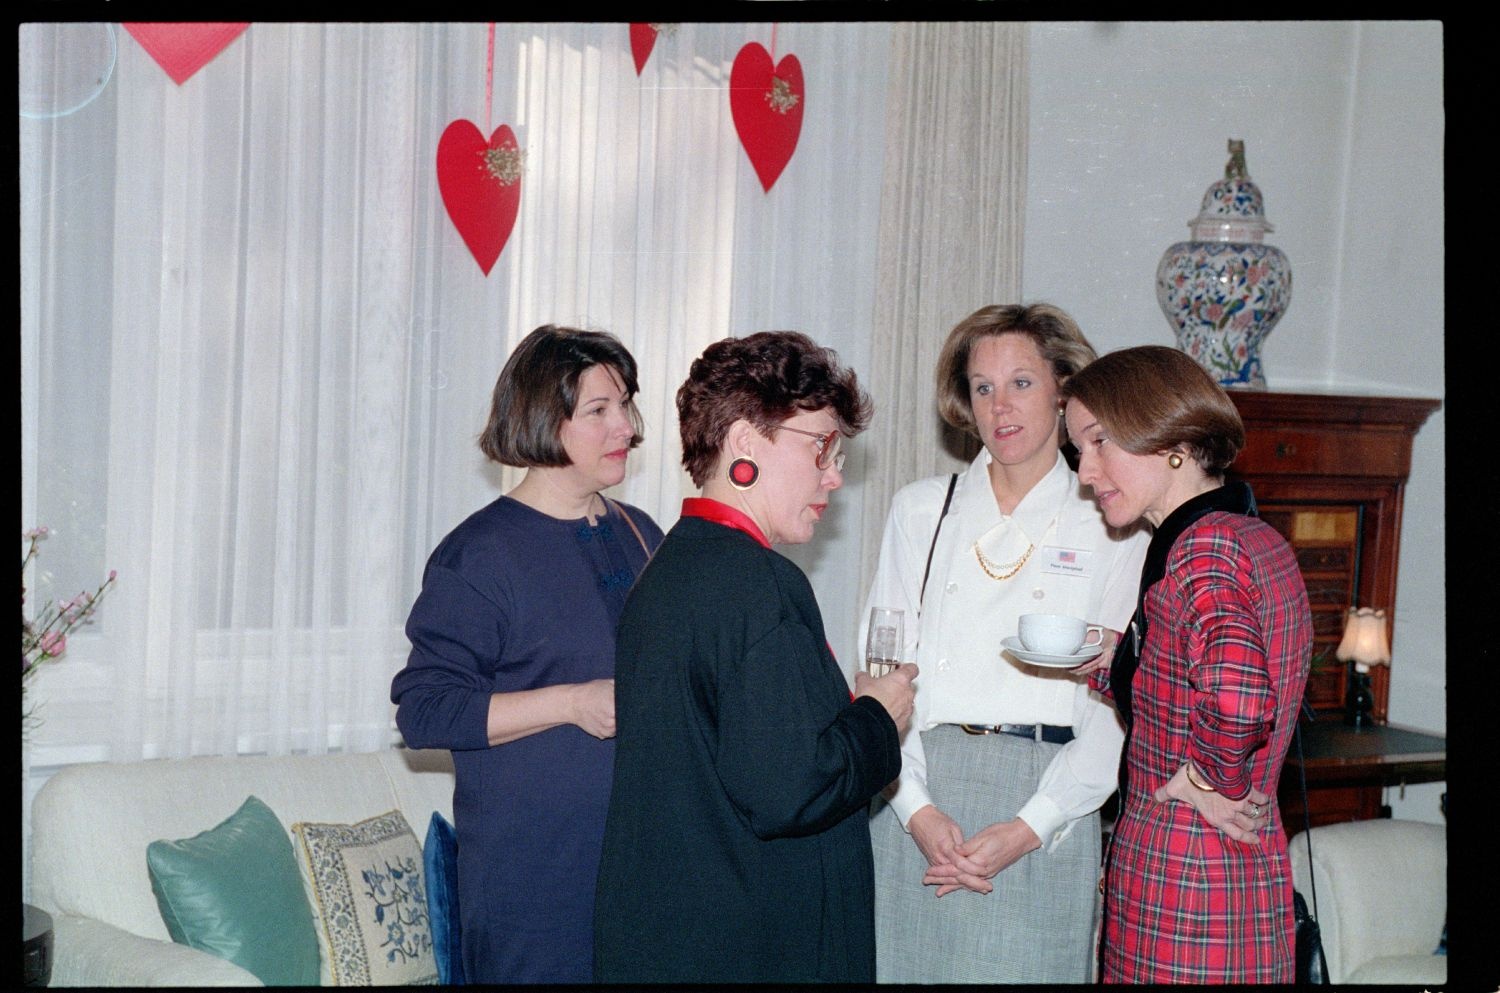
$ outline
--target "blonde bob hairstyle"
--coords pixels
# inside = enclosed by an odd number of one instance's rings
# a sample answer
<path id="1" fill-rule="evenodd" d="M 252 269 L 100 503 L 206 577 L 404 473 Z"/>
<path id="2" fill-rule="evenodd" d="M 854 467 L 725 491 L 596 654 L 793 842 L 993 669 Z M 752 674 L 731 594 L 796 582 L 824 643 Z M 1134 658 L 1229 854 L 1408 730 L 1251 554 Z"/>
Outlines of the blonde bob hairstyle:
<path id="1" fill-rule="evenodd" d="M 1062 398 L 1079 400 L 1097 420 L 1110 442 L 1135 455 L 1151 455 L 1179 449 L 1187 453 L 1209 476 L 1221 477 L 1245 444 L 1243 421 L 1228 394 L 1195 360 L 1176 348 L 1152 345 L 1127 348 L 1106 354 L 1069 379 L 1061 390 Z"/>
<path id="2" fill-rule="evenodd" d="M 948 424 L 977 438 L 979 434 L 972 410 L 968 372 L 969 359 L 976 345 L 983 339 L 1006 334 L 1021 334 L 1031 339 L 1044 359 L 1049 363 L 1058 386 L 1096 358 L 1096 353 L 1075 322 L 1066 312 L 1048 303 L 1034 303 L 1029 305 L 991 305 L 979 309 L 955 326 L 944 343 L 936 368 L 936 391 L 939 414 Z M 1061 440 L 1067 440 L 1060 423 Z"/>

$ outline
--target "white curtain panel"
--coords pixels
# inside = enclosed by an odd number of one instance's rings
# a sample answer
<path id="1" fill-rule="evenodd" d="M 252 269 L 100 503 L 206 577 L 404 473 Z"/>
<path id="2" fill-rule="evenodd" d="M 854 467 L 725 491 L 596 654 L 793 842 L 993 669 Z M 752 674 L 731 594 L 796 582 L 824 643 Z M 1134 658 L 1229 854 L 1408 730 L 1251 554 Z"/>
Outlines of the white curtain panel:
<path id="1" fill-rule="evenodd" d="M 898 25 L 893 35 L 887 122 L 887 159 L 883 185 L 879 263 L 871 367 L 881 407 L 870 433 L 873 459 L 865 470 L 864 543 L 859 561 L 861 576 L 873 577 L 889 502 L 901 485 L 935 474 L 962 470 L 977 450 L 976 443 L 943 424 L 937 413 L 934 370 L 944 341 L 955 323 L 982 306 L 1019 302 L 1024 219 L 1029 91 L 1027 85 L 1027 25 L 1019 23 L 910 23 Z"/>
<path id="2" fill-rule="evenodd" d="M 434 173 L 438 137 L 453 119 L 485 126 L 487 24 L 257 23 L 179 87 L 121 30 L 112 80 L 82 108 L 20 119 L 23 525 L 52 525 L 32 594 L 59 598 L 120 572 L 97 624 L 33 684 L 41 723 L 32 733 L 34 762 L 380 748 L 394 740 L 388 683 L 408 652 L 402 627 L 429 551 L 449 529 L 516 481 L 485 462 L 475 446 L 497 372 L 516 341 L 549 320 L 613 331 L 639 359 L 647 438 L 618 494 L 670 526 L 689 484 L 680 469 L 674 397 L 691 361 L 711 340 L 770 327 L 795 327 L 834 347 L 865 376 L 878 284 L 891 276 L 876 269 L 891 24 L 685 24 L 666 27 L 638 77 L 624 24 L 496 25 L 490 127 L 510 123 L 526 153 L 520 214 L 505 250 L 486 278 L 446 217 Z M 742 44 L 774 41 L 777 58 L 796 53 L 807 77 L 806 116 L 795 156 L 767 194 L 739 145 L 728 107 L 728 71 Z M 805 552 L 839 654 L 852 657 L 864 530 L 859 487 L 851 477 L 846 516 Z M 989 300 L 976 291 L 952 305 L 963 311 Z"/>

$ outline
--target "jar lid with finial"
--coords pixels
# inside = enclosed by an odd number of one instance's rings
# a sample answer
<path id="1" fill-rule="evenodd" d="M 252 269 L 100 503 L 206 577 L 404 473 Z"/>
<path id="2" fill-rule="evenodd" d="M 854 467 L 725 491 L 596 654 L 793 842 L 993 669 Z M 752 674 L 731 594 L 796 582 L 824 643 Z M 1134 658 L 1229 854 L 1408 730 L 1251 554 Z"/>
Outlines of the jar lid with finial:
<path id="1" fill-rule="evenodd" d="M 1188 222 L 1194 241 L 1223 242 L 1261 242 L 1265 233 L 1274 232 L 1274 227 L 1265 219 L 1263 197 L 1260 190 L 1250 179 L 1245 160 L 1244 141 L 1231 138 L 1228 142 L 1229 159 L 1226 164 L 1224 177 L 1211 184 L 1204 195 L 1198 216 Z"/>

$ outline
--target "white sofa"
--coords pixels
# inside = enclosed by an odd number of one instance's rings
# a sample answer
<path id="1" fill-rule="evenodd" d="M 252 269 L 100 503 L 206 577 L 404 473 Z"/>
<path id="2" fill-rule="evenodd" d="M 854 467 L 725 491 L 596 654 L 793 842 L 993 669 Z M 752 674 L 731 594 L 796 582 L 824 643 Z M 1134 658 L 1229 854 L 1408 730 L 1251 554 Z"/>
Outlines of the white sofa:
<path id="1" fill-rule="evenodd" d="M 370 754 L 279 757 L 203 758 L 65 767 L 46 782 L 35 799 L 32 814 L 32 903 L 49 913 L 54 921 L 52 986 L 259 986 L 258 978 L 233 963 L 171 941 L 157 905 L 147 871 L 146 848 L 153 840 L 191 837 L 224 821 L 252 794 L 264 801 L 288 828 L 297 821 L 352 823 L 399 808 L 421 843 L 434 809 L 452 821 L 453 766 L 448 751 L 394 750 Z"/>
<path id="2" fill-rule="evenodd" d="M 1317 914 L 1331 984 L 1444 984 L 1447 980 L 1447 956 L 1434 954 L 1446 921 L 1447 903 L 1446 830 L 1444 826 L 1412 821 L 1377 819 L 1321 826 L 1311 830 L 1312 863 L 1308 860 L 1307 832 L 1297 834 L 1288 844 L 1294 884 L 1312 909 L 1313 882 L 1316 886 Z"/>

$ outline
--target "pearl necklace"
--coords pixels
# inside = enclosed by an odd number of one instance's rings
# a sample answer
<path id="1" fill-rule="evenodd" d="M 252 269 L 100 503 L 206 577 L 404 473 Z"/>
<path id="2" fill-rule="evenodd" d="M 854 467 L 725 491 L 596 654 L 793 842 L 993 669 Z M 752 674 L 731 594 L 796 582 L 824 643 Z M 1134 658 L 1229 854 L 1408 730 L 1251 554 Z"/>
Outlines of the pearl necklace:
<path id="1" fill-rule="evenodd" d="M 989 561 L 984 555 L 976 542 L 973 548 L 977 561 L 987 576 L 996 581 L 1005 581 L 1016 575 L 1029 559 L 1035 547 L 1034 543 L 1030 544 L 1021 557 L 1013 562 L 1005 565 L 999 565 Z"/>

